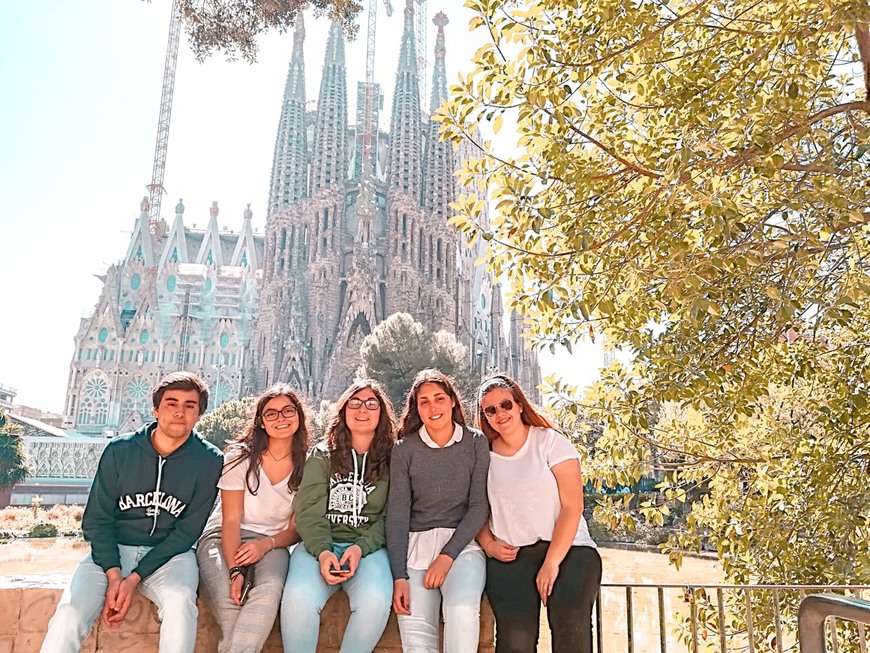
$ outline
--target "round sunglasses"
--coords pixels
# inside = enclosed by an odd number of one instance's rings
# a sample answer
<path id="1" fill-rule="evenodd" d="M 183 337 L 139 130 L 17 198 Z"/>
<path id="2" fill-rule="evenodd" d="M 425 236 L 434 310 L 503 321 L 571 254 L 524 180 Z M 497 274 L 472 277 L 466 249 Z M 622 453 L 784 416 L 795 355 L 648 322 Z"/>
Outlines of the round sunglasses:
<path id="1" fill-rule="evenodd" d="M 514 406 L 514 402 L 509 399 L 504 399 L 496 405 L 493 405 L 482 407 L 484 414 L 489 417 L 494 417 L 499 409 L 503 411 L 508 412 L 512 410 Z"/>

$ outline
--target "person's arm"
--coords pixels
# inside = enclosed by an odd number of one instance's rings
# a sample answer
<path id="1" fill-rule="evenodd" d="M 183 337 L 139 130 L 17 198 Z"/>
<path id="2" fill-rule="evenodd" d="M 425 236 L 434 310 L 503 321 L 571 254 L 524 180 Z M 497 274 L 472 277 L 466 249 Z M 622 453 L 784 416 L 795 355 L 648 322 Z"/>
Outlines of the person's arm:
<path id="1" fill-rule="evenodd" d="M 117 569 L 120 578 L 120 556 L 118 546 L 117 523 L 119 491 L 117 485 L 118 474 L 115 454 L 116 446 L 109 445 L 104 450 L 99 461 L 98 466 L 82 518 L 82 530 L 84 538 L 90 544 L 93 561 L 107 573 L 113 569 Z"/>
<path id="2" fill-rule="evenodd" d="M 325 551 L 332 551 L 333 543 L 330 523 L 326 517 L 329 489 L 329 457 L 316 450 L 306 462 L 301 483 L 295 499 L 296 526 L 304 547 L 316 560 Z"/>
<path id="3" fill-rule="evenodd" d="M 473 438 L 473 448 L 474 462 L 469 490 L 468 505 L 466 512 L 453 534 L 443 548 L 441 554 L 454 560 L 475 537 L 487 521 L 489 514 L 489 508 L 487 494 L 487 477 L 490 459 L 487 442 L 484 436 L 466 430 L 463 437 Z"/>
<path id="4" fill-rule="evenodd" d="M 212 458 L 194 462 L 208 469 L 197 479 L 190 501 L 182 514 L 175 522 L 166 538 L 155 546 L 142 558 L 131 576 L 137 575 L 142 579 L 146 578 L 173 557 L 191 549 L 201 534 L 211 512 L 217 495 L 217 482 L 220 476 L 222 467 L 222 457 L 216 455 Z"/>
<path id="5" fill-rule="evenodd" d="M 388 504 L 386 515 L 386 539 L 392 575 L 394 580 L 408 579 L 407 566 L 408 542 L 410 527 L 411 495 L 410 466 L 408 445 L 404 443 L 398 443 L 393 450 L 391 460 L 390 482 Z"/>
<path id="6" fill-rule="evenodd" d="M 556 479 L 561 507 L 554 529 L 553 535 L 544 561 L 537 576 L 536 582 L 542 601 L 545 606 L 559 572 L 559 567 L 573 543 L 583 511 L 583 485 L 579 459 L 569 459 L 554 465 L 551 470 Z"/>
<path id="7" fill-rule="evenodd" d="M 234 560 L 241 544 L 241 526 L 244 504 L 244 490 L 230 489 L 220 489 L 222 518 L 221 523 L 221 545 L 225 563 L 230 570 L 240 564 Z M 230 595 L 236 604 L 240 605 L 243 578 L 239 572 L 230 577 Z"/>
<path id="8" fill-rule="evenodd" d="M 495 537 L 491 531 L 489 523 L 486 523 L 477 534 L 477 540 L 487 556 L 498 560 L 502 562 L 511 562 L 515 559 L 520 547 L 513 546 L 502 540 Z"/>
<path id="9" fill-rule="evenodd" d="M 267 535 L 260 538 L 248 541 L 241 545 L 237 551 L 235 564 L 240 566 L 254 564 L 260 560 L 269 552 L 277 548 L 287 547 L 299 541 L 294 512 L 290 517 L 287 528 L 272 535 Z"/>

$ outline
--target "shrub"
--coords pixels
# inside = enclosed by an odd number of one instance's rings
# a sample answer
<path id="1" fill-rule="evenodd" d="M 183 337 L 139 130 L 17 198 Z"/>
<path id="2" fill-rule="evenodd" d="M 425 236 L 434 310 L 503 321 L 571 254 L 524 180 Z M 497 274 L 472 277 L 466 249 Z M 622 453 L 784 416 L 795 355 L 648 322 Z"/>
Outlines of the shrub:
<path id="1" fill-rule="evenodd" d="M 34 538 L 57 537 L 58 533 L 58 528 L 53 524 L 45 522 L 40 522 L 34 525 L 33 525 L 29 532 L 28 537 Z"/>

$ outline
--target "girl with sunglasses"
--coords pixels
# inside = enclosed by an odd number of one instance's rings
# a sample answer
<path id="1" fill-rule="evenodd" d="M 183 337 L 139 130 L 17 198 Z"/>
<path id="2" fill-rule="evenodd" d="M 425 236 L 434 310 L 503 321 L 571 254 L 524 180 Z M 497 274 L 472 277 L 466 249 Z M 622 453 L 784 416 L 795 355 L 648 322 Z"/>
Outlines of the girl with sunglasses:
<path id="1" fill-rule="evenodd" d="M 583 492 L 579 453 L 548 417 L 536 411 L 515 381 L 506 376 L 498 375 L 484 381 L 478 392 L 479 422 L 491 445 L 488 491 L 491 512 L 489 522 L 480 531 L 477 538 L 487 555 L 486 591 L 496 620 L 496 653 L 526 653 L 536 651 L 539 629 L 540 604 L 547 606 L 553 653 L 592 653 L 591 617 L 601 580 L 601 561 L 583 516 Z"/>
<path id="2" fill-rule="evenodd" d="M 447 653 L 470 653 L 478 650 L 480 603 L 485 580 L 485 562 L 483 552 L 473 538 L 487 518 L 486 480 L 489 458 L 487 443 L 481 433 L 467 427 L 463 408 L 450 380 L 438 370 L 426 369 L 417 374 L 407 398 L 400 434 L 401 439 L 394 450 L 387 527 L 389 553 L 394 582 L 393 607 L 397 615 L 403 650 L 416 653 L 437 653 L 439 649 L 439 614 L 444 614 L 443 650 Z"/>
<path id="3" fill-rule="evenodd" d="M 260 396 L 255 405 L 254 417 L 246 430 L 226 446 L 224 471 L 218 483 L 220 498 L 197 546 L 196 554 L 200 572 L 200 590 L 222 630 L 219 653 L 258 653 L 263 647 L 275 621 L 287 571 L 289 555 L 287 547 L 298 540 L 293 510 L 295 496 L 301 480 L 309 438 L 303 407 L 296 393 L 287 385 L 275 385 Z M 251 579 L 254 567 L 256 579 Z"/>
<path id="4" fill-rule="evenodd" d="M 390 458 L 395 438 L 395 423 L 391 404 L 381 386 L 373 380 L 360 380 L 351 385 L 338 400 L 335 414 L 327 429 L 325 442 L 315 447 L 306 465 L 297 498 L 297 521 L 301 544 L 292 553 L 281 605 L 281 630 L 284 650 L 296 653 L 315 653 L 319 636 L 320 613 L 330 596 L 340 588 L 348 594 L 351 612 L 340 649 L 340 653 L 370 653 L 376 646 L 386 625 L 390 610 L 392 583 L 386 549 L 385 518 L 390 480 Z"/>

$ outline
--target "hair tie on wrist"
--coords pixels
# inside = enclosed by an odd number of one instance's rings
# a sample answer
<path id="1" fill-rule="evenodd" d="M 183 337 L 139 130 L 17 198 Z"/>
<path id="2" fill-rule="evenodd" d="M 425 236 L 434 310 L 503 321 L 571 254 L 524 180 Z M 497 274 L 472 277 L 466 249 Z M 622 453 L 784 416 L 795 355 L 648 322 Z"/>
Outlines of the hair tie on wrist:
<path id="1" fill-rule="evenodd" d="M 238 566 L 234 566 L 228 570 L 228 573 L 231 581 L 233 580 L 235 576 L 242 573 L 242 569 Z"/>

